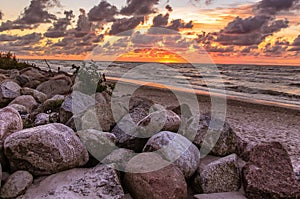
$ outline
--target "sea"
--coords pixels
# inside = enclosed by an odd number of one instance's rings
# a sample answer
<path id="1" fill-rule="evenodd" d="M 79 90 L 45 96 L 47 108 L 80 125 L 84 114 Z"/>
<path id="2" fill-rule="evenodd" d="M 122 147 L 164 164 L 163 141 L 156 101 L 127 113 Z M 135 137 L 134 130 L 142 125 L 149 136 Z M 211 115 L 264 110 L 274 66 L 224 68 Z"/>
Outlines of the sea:
<path id="1" fill-rule="evenodd" d="M 260 65 L 240 65 L 220 64 L 216 65 L 212 64 L 169 63 L 152 63 L 130 62 L 115 62 L 85 61 L 39 60 L 26 60 L 26 61 L 46 70 L 50 68 L 55 71 L 59 70 L 72 73 L 72 66 L 80 66 L 80 70 L 85 70 L 97 73 L 104 73 L 107 78 L 120 78 L 128 80 L 132 80 L 138 82 L 154 83 L 157 85 L 165 85 L 188 90 L 193 89 L 197 91 L 212 93 L 217 93 L 235 98 L 271 103 L 300 108 L 300 66 Z"/>

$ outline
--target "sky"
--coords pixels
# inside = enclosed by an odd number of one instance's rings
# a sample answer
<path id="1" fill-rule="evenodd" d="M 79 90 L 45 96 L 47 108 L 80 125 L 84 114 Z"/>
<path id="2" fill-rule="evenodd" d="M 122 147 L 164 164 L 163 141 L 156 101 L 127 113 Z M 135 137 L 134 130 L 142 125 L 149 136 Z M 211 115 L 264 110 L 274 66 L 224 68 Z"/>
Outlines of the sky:
<path id="1" fill-rule="evenodd" d="M 49 59 L 80 60 L 89 59 L 107 61 L 177 62 L 232 64 L 265 64 L 288 65 L 300 65 L 300 22 L 299 18 L 300 10 L 300 0 L 178 0 L 91 0 L 87 1 L 61 0 L 18 0 L 16 4 L 8 0 L 2 0 L 0 8 L 0 49 L 5 52 L 10 51 L 15 53 L 19 59 Z"/>

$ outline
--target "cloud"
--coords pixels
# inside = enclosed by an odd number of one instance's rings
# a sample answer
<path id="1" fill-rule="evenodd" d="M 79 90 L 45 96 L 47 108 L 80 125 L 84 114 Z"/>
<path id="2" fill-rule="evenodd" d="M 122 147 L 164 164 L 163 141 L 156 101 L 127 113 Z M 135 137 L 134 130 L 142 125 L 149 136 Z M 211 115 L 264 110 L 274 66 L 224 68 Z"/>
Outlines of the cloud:
<path id="1" fill-rule="evenodd" d="M 13 21 L 8 20 L 8 21 L 2 23 L 0 27 L 0 32 L 7 30 L 16 29 L 22 29 L 20 30 L 27 29 L 32 29 L 36 28 L 42 23 L 51 23 L 52 20 L 57 20 L 56 16 L 52 14 L 47 11 L 50 7 L 59 6 L 60 4 L 58 0 L 31 0 L 29 7 L 25 8 L 23 12 L 19 18 L 17 20 Z"/>
<path id="2" fill-rule="evenodd" d="M 56 5 L 59 5 L 59 1 L 57 0 L 32 0 L 29 6 L 29 7 L 24 9 L 24 12 L 19 19 L 16 20 L 15 23 L 22 24 L 26 24 L 30 25 L 31 24 L 50 23 L 51 21 L 56 19 L 56 16 L 48 12 L 47 9 Z"/>
<path id="3" fill-rule="evenodd" d="M 74 29 L 76 30 L 75 35 L 76 37 L 80 37 L 84 36 L 89 33 L 90 33 L 92 27 L 92 23 L 89 20 L 84 9 L 81 9 L 79 10 L 81 14 L 79 15 L 76 28 Z"/>
<path id="4" fill-rule="evenodd" d="M 172 20 L 169 26 L 168 26 L 165 28 L 171 29 L 177 31 L 179 31 L 179 29 L 189 29 L 193 28 L 193 21 L 191 21 L 187 23 L 186 23 L 181 19 L 175 19 L 177 20 Z"/>
<path id="5" fill-rule="evenodd" d="M 155 35 L 143 34 L 138 31 L 132 35 L 131 42 L 133 43 L 135 47 L 153 47 L 155 43 L 162 40 L 162 38 L 158 36 Z"/>
<path id="6" fill-rule="evenodd" d="M 263 51 L 265 54 L 265 56 L 280 56 L 284 53 L 285 53 L 287 48 L 289 47 L 285 45 L 279 45 L 278 43 L 273 45 L 270 43 L 269 43 L 264 47 Z"/>
<path id="7" fill-rule="evenodd" d="M 153 19 L 153 23 L 152 27 L 166 27 L 168 25 L 169 15 L 168 13 L 164 15 L 162 14 L 160 14 L 154 17 Z"/>
<path id="8" fill-rule="evenodd" d="M 112 5 L 106 1 L 102 1 L 98 4 L 100 5 L 95 6 L 89 11 L 88 16 L 89 21 L 96 22 L 103 22 L 101 21 L 111 22 L 115 20 L 115 16 L 118 12 L 117 7 Z"/>
<path id="9" fill-rule="evenodd" d="M 58 22 L 54 22 L 53 27 L 50 27 L 44 34 L 45 37 L 52 38 L 57 38 L 62 37 L 66 35 L 67 35 L 67 28 L 70 24 L 71 26 L 71 21 L 75 16 L 72 10 L 68 11 L 66 11 L 64 12 L 65 16 L 64 18 L 61 18 L 56 21 Z"/>
<path id="10" fill-rule="evenodd" d="M 173 9 L 170 5 L 166 5 L 165 8 L 167 10 L 169 11 L 167 12 L 172 12 L 173 10 Z"/>
<path id="11" fill-rule="evenodd" d="M 0 37 L 0 42 L 11 41 L 15 41 L 19 39 L 19 36 L 15 35 L 1 34 Z"/>
<path id="12" fill-rule="evenodd" d="M 234 51 L 234 47 L 232 46 L 228 47 L 214 46 L 209 45 L 205 45 L 204 48 L 207 52 L 211 52 L 218 53 L 216 52 L 221 53 L 225 53 L 232 52 Z"/>
<path id="13" fill-rule="evenodd" d="M 300 46 L 300 35 L 298 35 L 297 39 L 296 37 L 292 44 L 294 46 Z"/>
<path id="14" fill-rule="evenodd" d="M 288 20 L 276 20 L 272 17 L 266 16 L 256 16 L 252 17 L 249 17 L 245 19 L 242 19 L 238 17 L 233 21 L 229 23 L 226 27 L 217 34 L 215 41 L 223 45 L 234 45 L 243 46 L 254 45 L 258 45 L 263 42 L 266 37 L 270 36 L 284 28 L 288 28 Z"/>
<path id="15" fill-rule="evenodd" d="M 237 17 L 224 28 L 224 33 L 231 34 L 243 34 L 250 33 L 254 31 L 258 30 L 271 19 L 267 16 L 256 16 L 254 17 L 249 17 L 245 19 L 243 19 L 239 17 Z"/>
<path id="16" fill-rule="evenodd" d="M 287 11 L 295 9 L 299 9 L 299 0 L 263 0 L 259 2 L 258 2 L 254 8 L 254 10 L 257 14 L 264 15 L 275 15 L 282 11 Z"/>
<path id="17" fill-rule="evenodd" d="M 121 9 L 120 13 L 123 15 L 130 16 L 132 15 L 137 16 L 145 16 L 157 12 L 157 9 L 153 7 L 159 3 L 159 0 L 127 0 L 127 5 Z"/>
<path id="18" fill-rule="evenodd" d="M 3 18 L 3 14 L 1 10 L 0 11 L 0 20 L 4 19 Z"/>
<path id="19" fill-rule="evenodd" d="M 122 32 L 132 30 L 138 26 L 139 24 L 144 22 L 144 17 L 133 17 L 131 18 L 126 18 L 118 19 L 112 24 L 111 29 L 109 32 L 109 35 L 116 35 L 122 33 Z"/>

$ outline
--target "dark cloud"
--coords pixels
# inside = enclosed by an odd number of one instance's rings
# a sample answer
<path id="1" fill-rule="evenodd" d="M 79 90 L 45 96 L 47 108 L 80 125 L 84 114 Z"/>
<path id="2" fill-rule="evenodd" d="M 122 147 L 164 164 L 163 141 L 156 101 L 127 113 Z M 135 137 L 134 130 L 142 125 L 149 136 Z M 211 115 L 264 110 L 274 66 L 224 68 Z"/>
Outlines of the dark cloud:
<path id="1" fill-rule="evenodd" d="M 299 9 L 299 0 L 263 0 L 256 4 L 256 5 L 254 9 L 257 14 L 265 15 L 269 14 L 270 15 L 276 15 L 278 12 L 283 11 L 288 11 L 294 9 Z"/>
<path id="2" fill-rule="evenodd" d="M 111 30 L 109 32 L 110 35 L 116 35 L 122 33 L 122 32 L 132 30 L 138 26 L 139 24 L 144 22 L 144 17 L 134 17 L 130 18 L 127 18 L 117 19 L 113 24 L 111 27 Z"/>
<path id="3" fill-rule="evenodd" d="M 28 34 L 23 36 L 11 35 L 1 35 L 0 37 L 0 41 L 5 42 L 5 41 L 9 42 L 8 45 L 9 46 L 15 46 L 20 47 L 31 46 L 37 44 L 42 38 L 42 34 L 38 33 L 31 33 L 33 34 Z"/>
<path id="4" fill-rule="evenodd" d="M 172 12 L 173 10 L 173 9 L 170 5 L 166 5 L 165 9 L 169 10 L 168 11 L 168 12 Z"/>
<path id="5" fill-rule="evenodd" d="M 153 23 L 152 27 L 166 27 L 168 24 L 169 16 L 168 12 L 166 15 L 160 14 L 154 17 L 153 19 Z"/>
<path id="6" fill-rule="evenodd" d="M 258 30 L 270 20 L 270 17 L 266 16 L 257 16 L 253 17 L 249 17 L 245 19 L 243 19 L 239 17 L 237 17 L 224 28 L 224 33 L 231 34 L 241 34 L 250 33 L 254 31 Z"/>
<path id="7" fill-rule="evenodd" d="M 274 20 L 274 18 L 267 16 L 256 16 L 252 17 L 249 17 L 245 19 L 242 19 L 238 17 L 233 21 L 229 23 L 226 27 L 217 34 L 217 38 L 214 40 L 223 45 L 236 45 L 243 46 L 254 45 L 258 45 L 263 42 L 266 37 L 270 36 L 284 28 L 287 28 L 289 22 L 286 20 Z"/>
<path id="8" fill-rule="evenodd" d="M 56 16 L 48 12 L 47 9 L 56 5 L 59 5 L 59 1 L 57 0 L 32 0 L 29 6 L 29 7 L 24 9 L 24 12 L 19 19 L 16 20 L 15 23 L 22 24 L 26 24 L 31 25 L 31 24 L 50 23 L 51 21 L 56 19 Z"/>
<path id="9" fill-rule="evenodd" d="M 66 35 L 67 35 L 67 29 L 70 24 L 71 26 L 71 22 L 75 15 L 74 15 L 72 10 L 68 11 L 66 11 L 64 12 L 65 16 L 64 18 L 61 18 L 56 21 L 58 22 L 54 22 L 53 27 L 50 27 L 44 35 L 45 37 L 52 38 L 57 38 L 62 37 Z"/>
<path id="10" fill-rule="evenodd" d="M 0 37 L 0 42 L 9 41 L 15 41 L 19 39 L 19 36 L 15 35 L 1 34 Z"/>
<path id="11" fill-rule="evenodd" d="M 139 16 L 144 16 L 157 12 L 157 10 L 154 6 L 158 4 L 159 2 L 159 0 L 127 0 L 127 5 L 121 9 L 120 13 L 123 15 L 132 16 L 130 15 Z"/>
<path id="12" fill-rule="evenodd" d="M 2 23 L 0 27 L 0 32 L 8 30 L 17 29 L 22 29 L 20 30 L 28 29 L 32 29 L 36 28 L 42 23 L 51 23 L 51 20 L 56 20 L 56 16 L 52 14 L 47 11 L 51 7 L 60 5 L 59 1 L 57 0 L 31 0 L 29 7 L 25 8 L 23 12 L 19 18 L 17 20 L 13 21 L 8 20 L 8 21 Z"/>
<path id="13" fill-rule="evenodd" d="M 216 52 L 220 53 L 224 53 L 233 52 L 234 51 L 234 47 L 233 46 L 227 47 L 213 46 L 209 45 L 205 45 L 204 48 L 207 52 L 213 52 L 217 53 Z"/>
<path id="14" fill-rule="evenodd" d="M 132 35 L 131 41 L 134 45 L 136 47 L 153 47 L 155 43 L 162 40 L 162 38 L 158 36 L 154 35 L 143 34 L 138 31 Z"/>
<path id="15" fill-rule="evenodd" d="M 102 1 L 98 4 L 100 5 L 95 6 L 89 11 L 88 16 L 89 21 L 96 22 L 106 21 L 107 22 L 111 22 L 115 20 L 115 16 L 118 12 L 117 7 L 112 5 L 106 1 Z"/>
<path id="16" fill-rule="evenodd" d="M 80 9 L 80 13 L 81 13 L 78 18 L 77 25 L 77 27 L 75 29 L 76 33 L 75 31 L 75 36 L 77 37 L 81 37 L 86 35 L 91 32 L 92 24 L 89 20 L 84 9 Z"/>
<path id="17" fill-rule="evenodd" d="M 263 52 L 264 52 L 266 56 L 280 56 L 284 53 L 285 53 L 288 46 L 279 45 L 275 44 L 273 45 L 270 43 L 269 43 L 264 47 Z"/>
<path id="18" fill-rule="evenodd" d="M 189 29 L 193 28 L 193 21 L 191 21 L 187 23 L 186 24 L 183 20 L 179 19 L 175 19 L 177 20 L 172 20 L 169 26 L 168 26 L 165 28 L 171 29 L 177 31 L 181 30 L 179 29 L 185 29 L 183 28 Z"/>
<path id="19" fill-rule="evenodd" d="M 0 20 L 2 20 L 3 16 L 3 14 L 1 10 L 0 12 Z"/>
<path id="20" fill-rule="evenodd" d="M 300 35 L 298 35 L 297 39 L 296 37 L 292 44 L 294 46 L 300 46 Z"/>

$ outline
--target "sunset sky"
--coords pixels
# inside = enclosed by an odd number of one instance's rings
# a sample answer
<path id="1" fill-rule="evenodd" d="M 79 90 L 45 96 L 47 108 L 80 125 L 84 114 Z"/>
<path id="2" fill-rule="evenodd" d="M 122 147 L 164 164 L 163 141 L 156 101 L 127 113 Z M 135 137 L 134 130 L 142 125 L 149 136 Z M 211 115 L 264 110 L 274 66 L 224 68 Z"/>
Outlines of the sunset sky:
<path id="1" fill-rule="evenodd" d="M 109 0 L 105 1 L 93 0 L 84 1 L 64 0 L 21 0 L 15 1 L 1 0 L 0 15 L 0 51 L 14 51 L 19 58 L 38 59 L 61 59 L 74 60 L 89 59 L 131 61 L 172 62 L 178 62 L 254 64 L 300 65 L 300 0 L 174 0 Z"/>

